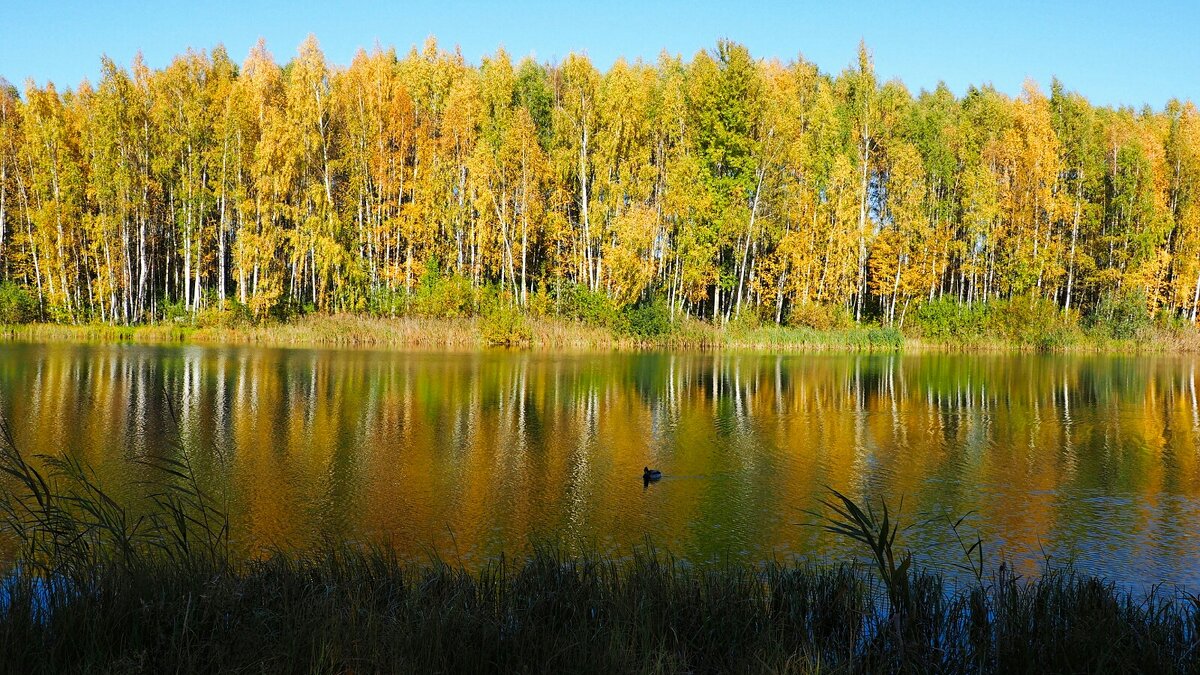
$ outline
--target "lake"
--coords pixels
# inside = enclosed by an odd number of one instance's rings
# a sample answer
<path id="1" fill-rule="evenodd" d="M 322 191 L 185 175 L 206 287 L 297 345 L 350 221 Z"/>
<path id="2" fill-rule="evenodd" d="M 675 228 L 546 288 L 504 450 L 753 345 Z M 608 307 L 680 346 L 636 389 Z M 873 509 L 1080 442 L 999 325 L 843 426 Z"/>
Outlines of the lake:
<path id="1" fill-rule="evenodd" d="M 1197 358 L 1172 356 L 978 355 L 769 355 L 745 353 L 550 354 L 533 352 L 436 353 L 224 347 L 34 344 L 0 344 L 0 410 L 25 453 L 73 453 L 87 460 L 109 485 L 129 484 L 141 470 L 127 460 L 186 451 L 209 490 L 228 503 L 235 544 L 247 553 L 315 547 L 330 539 L 387 544 L 413 559 L 433 552 L 469 566 L 503 551 L 520 554 L 536 541 L 556 541 L 568 549 L 624 554 L 647 542 L 692 562 L 805 558 L 844 560 L 852 548 L 811 525 L 827 486 L 900 504 L 911 527 L 903 536 L 921 563 L 949 570 L 964 560 L 947 522 L 962 515 L 983 537 L 991 561 L 1006 560 L 1024 574 L 1061 562 L 1134 584 L 1169 582 L 1200 587 L 1200 412 L 1196 393 Z M 641 468 L 648 465 L 664 472 L 663 480 L 644 486 Z"/>

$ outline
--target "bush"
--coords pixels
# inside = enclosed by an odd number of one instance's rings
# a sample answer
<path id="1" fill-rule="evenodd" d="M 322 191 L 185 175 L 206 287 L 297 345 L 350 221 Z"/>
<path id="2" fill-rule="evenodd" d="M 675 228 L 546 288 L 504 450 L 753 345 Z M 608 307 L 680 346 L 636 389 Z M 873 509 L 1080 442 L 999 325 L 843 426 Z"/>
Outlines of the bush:
<path id="1" fill-rule="evenodd" d="M 481 327 L 482 338 L 488 346 L 514 346 L 527 344 L 531 341 L 532 333 L 526 317 L 516 306 L 502 304 L 489 312 L 484 318 Z"/>
<path id="2" fill-rule="evenodd" d="M 561 317 L 577 320 L 591 325 L 602 326 L 612 326 L 617 318 L 618 312 L 614 301 L 604 293 L 593 291 L 583 285 L 572 283 L 562 288 L 559 295 L 559 313 Z"/>
<path id="3" fill-rule="evenodd" d="M 401 288 L 389 289 L 384 287 L 373 289 L 365 299 L 366 310 L 372 315 L 382 317 L 411 316 L 431 318 L 451 318 L 475 316 L 479 302 L 479 295 L 468 279 L 457 275 L 442 277 L 434 270 L 425 274 L 411 292 Z"/>
<path id="4" fill-rule="evenodd" d="M 314 306 L 309 302 L 302 303 L 293 299 L 281 297 L 272 304 L 267 311 L 267 316 L 272 319 L 281 323 L 285 323 L 293 321 L 303 316 L 312 312 Z"/>
<path id="5" fill-rule="evenodd" d="M 39 313 L 36 299 L 23 287 L 11 282 L 5 282 L 0 285 L 0 324 L 17 324 L 34 322 L 38 317 Z"/>
<path id="6" fill-rule="evenodd" d="M 918 306 L 912 316 L 910 324 L 921 337 L 937 340 L 945 340 L 978 337 L 985 333 L 988 315 L 987 306 L 981 303 L 970 305 L 960 302 L 952 296 L 946 296 Z"/>
<path id="7" fill-rule="evenodd" d="M 1095 335 L 1117 339 L 1136 339 L 1152 326 L 1153 321 L 1148 302 L 1144 292 L 1137 291 L 1112 292 L 1103 294 L 1096 306 L 1085 318 L 1085 327 Z"/>
<path id="8" fill-rule="evenodd" d="M 654 338 L 671 333 L 672 325 L 669 308 L 666 303 L 658 299 L 627 306 L 621 310 L 620 319 L 617 327 L 620 332 L 642 339 Z"/>
<path id="9" fill-rule="evenodd" d="M 1054 328 L 1050 331 L 1039 336 L 1035 345 L 1039 351 L 1047 352 L 1060 351 L 1070 346 L 1075 339 L 1076 333 L 1067 325 L 1062 325 Z"/>
<path id="10" fill-rule="evenodd" d="M 376 317 L 394 317 L 406 314 L 408 303 L 408 295 L 401 290 L 389 289 L 385 287 L 371 289 L 366 298 L 367 312 Z"/>
<path id="11" fill-rule="evenodd" d="M 1156 314 L 1154 322 L 1157 327 L 1167 331 L 1179 333 L 1178 332 L 1186 330 L 1194 325 L 1185 313 L 1175 313 L 1165 309 L 1160 309 Z"/>
<path id="12" fill-rule="evenodd" d="M 252 324 L 254 318 L 248 306 L 232 299 L 227 299 L 223 302 L 217 301 L 197 312 L 193 320 L 195 326 L 201 328 L 232 328 Z"/>
<path id="13" fill-rule="evenodd" d="M 190 323 L 191 319 L 190 313 L 185 307 L 182 301 L 175 301 L 163 300 L 161 304 L 162 321 L 169 323 Z"/>
<path id="14" fill-rule="evenodd" d="M 793 306 L 788 315 L 787 324 L 794 327 L 805 327 L 820 331 L 824 331 L 849 328 L 854 323 L 851 314 L 843 305 L 831 305 L 808 302 L 804 302 Z"/>
<path id="15" fill-rule="evenodd" d="M 1069 339 L 1074 327 L 1069 317 L 1065 316 L 1056 303 L 1047 299 L 1022 296 L 1003 301 L 993 302 L 989 308 L 986 324 L 989 333 L 1002 337 L 1016 344 L 1036 347 L 1040 349 L 1049 349 L 1064 345 Z"/>
<path id="16" fill-rule="evenodd" d="M 530 315 L 537 318 L 541 318 L 549 316 L 553 313 L 554 307 L 554 298 L 548 291 L 545 284 L 541 282 L 538 286 L 537 290 L 529 294 L 527 309 Z"/>
<path id="17" fill-rule="evenodd" d="M 1060 349 L 1069 345 L 1077 333 L 1077 326 L 1071 316 L 1064 314 L 1055 302 L 1042 298 L 1020 296 L 1005 300 L 994 300 L 967 305 L 952 297 L 945 297 L 920 305 L 913 313 L 911 326 L 920 336 L 932 340 L 966 342 L 977 340 L 996 340 L 1035 348 L 1045 351 Z"/>
<path id="18" fill-rule="evenodd" d="M 774 319 L 774 308 L 769 306 L 757 306 L 747 302 L 742 307 L 740 311 L 735 313 L 725 325 L 726 329 L 732 333 L 744 333 L 754 331 L 766 327 L 778 327 Z"/>
<path id="19" fill-rule="evenodd" d="M 469 279 L 456 274 L 443 276 L 435 259 L 426 269 L 412 295 L 406 313 L 418 316 L 433 318 L 454 318 L 474 315 L 476 301 L 474 289 Z"/>

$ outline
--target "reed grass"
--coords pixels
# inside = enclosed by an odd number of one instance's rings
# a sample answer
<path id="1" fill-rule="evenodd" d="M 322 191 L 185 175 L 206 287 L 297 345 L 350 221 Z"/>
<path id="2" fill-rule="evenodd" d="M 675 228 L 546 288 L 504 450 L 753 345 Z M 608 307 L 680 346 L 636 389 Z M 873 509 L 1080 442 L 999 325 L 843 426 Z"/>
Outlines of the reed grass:
<path id="1" fill-rule="evenodd" d="M 554 317 L 522 318 L 520 331 L 499 340 L 492 335 L 487 317 L 433 318 L 410 317 L 382 318 L 351 314 L 307 315 L 285 322 L 220 326 L 200 326 L 161 324 L 122 326 L 103 324 L 26 324 L 0 327 L 0 340 L 32 342 L 258 345 L 272 347 L 317 347 L 444 350 L 469 350 L 500 346 L 542 350 L 580 351 L 680 349 L 689 350 L 733 349 L 783 351 L 896 351 L 904 344 L 900 334 L 875 328 L 857 327 L 827 331 L 773 326 L 756 327 L 718 326 L 694 319 L 681 320 L 670 332 L 650 338 L 624 334 L 605 326 Z"/>
<path id="2" fill-rule="evenodd" d="M 490 333 L 487 317 L 432 318 L 422 317 L 384 318 L 353 314 L 309 314 L 284 322 L 202 326 L 168 323 L 127 326 L 104 324 L 28 324 L 0 326 L 0 340 L 32 342 L 243 345 L 275 347 L 314 347 L 435 350 L 475 350 L 501 346 L 538 350 L 571 351 L 726 350 L 803 353 L 808 352 L 981 352 L 996 353 L 1046 351 L 1091 354 L 1159 354 L 1200 352 L 1200 331 L 1149 330 L 1136 340 L 1079 335 L 1064 343 L 1049 345 L 1018 343 L 992 336 L 976 335 L 947 339 L 915 337 L 894 330 L 863 326 L 819 330 L 805 327 L 728 325 L 718 326 L 689 317 L 677 322 L 669 332 L 651 337 L 626 335 L 605 326 L 552 317 L 523 317 L 519 332 L 498 340 Z"/>
<path id="3" fill-rule="evenodd" d="M 472 571 L 434 556 L 425 561 L 404 561 L 388 549 L 330 544 L 317 551 L 238 560 L 230 551 L 228 522 L 217 498 L 202 491 L 182 448 L 143 465 L 149 477 L 137 484 L 151 509 L 135 518 L 79 463 L 59 456 L 28 460 L 0 428 L 0 468 L 5 476 L 0 524 L 19 544 L 18 562 L 0 584 L 0 671 L 18 673 L 125 672 L 784 672 L 933 672 L 956 673 L 1061 672 L 1196 672 L 1199 668 L 1200 602 L 1181 591 L 1134 592 L 1103 579 L 1058 569 L 1028 580 L 1002 566 L 984 573 L 982 548 L 964 543 L 964 553 L 982 566 L 972 582 L 959 586 L 912 564 L 909 552 L 894 549 L 899 514 L 834 493 L 821 516 L 823 525 L 865 545 L 878 571 L 851 563 L 812 565 L 782 562 L 695 567 L 645 545 L 623 560 L 601 555 L 570 555 L 550 543 L 521 558 L 499 557 Z"/>

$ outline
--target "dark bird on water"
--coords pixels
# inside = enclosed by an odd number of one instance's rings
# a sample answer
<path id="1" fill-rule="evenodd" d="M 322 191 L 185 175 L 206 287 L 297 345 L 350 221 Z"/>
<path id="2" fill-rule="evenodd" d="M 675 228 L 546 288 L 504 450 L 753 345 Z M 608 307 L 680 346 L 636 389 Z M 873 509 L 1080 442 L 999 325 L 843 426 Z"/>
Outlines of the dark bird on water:
<path id="1" fill-rule="evenodd" d="M 662 476 L 662 472 L 658 470 L 651 469 L 647 467 L 644 467 L 643 477 L 644 481 L 651 481 L 660 479 Z"/>

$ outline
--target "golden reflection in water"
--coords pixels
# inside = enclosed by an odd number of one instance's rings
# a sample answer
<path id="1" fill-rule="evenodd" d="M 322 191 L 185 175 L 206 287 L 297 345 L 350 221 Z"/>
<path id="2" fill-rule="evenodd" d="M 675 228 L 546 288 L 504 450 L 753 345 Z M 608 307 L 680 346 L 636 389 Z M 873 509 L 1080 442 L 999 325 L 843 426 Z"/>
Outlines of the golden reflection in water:
<path id="1" fill-rule="evenodd" d="M 1198 506 L 1196 361 L 1176 357 L 980 356 L 785 356 L 742 354 L 553 355 L 505 352 L 453 354 L 178 347 L 31 345 L 0 346 L 0 411 L 12 421 L 18 442 L 29 453 L 77 452 L 115 484 L 130 477 L 128 458 L 187 450 L 212 491 L 227 496 L 237 544 L 249 552 L 310 547 L 330 538 L 390 544 L 409 557 L 433 550 L 468 563 L 501 551 L 518 552 L 537 539 L 623 554 L 646 540 L 697 561 L 796 555 L 840 558 L 849 554 L 846 545 L 807 525 L 826 484 L 856 495 L 882 495 L 903 506 L 916 525 L 905 536 L 924 562 L 943 566 L 959 560 L 943 517 L 970 513 L 995 556 L 1004 555 L 1023 572 L 1034 572 L 1048 558 L 1132 581 L 1196 582 Z M 664 470 L 665 480 L 645 487 L 640 479 L 645 464 Z"/>

